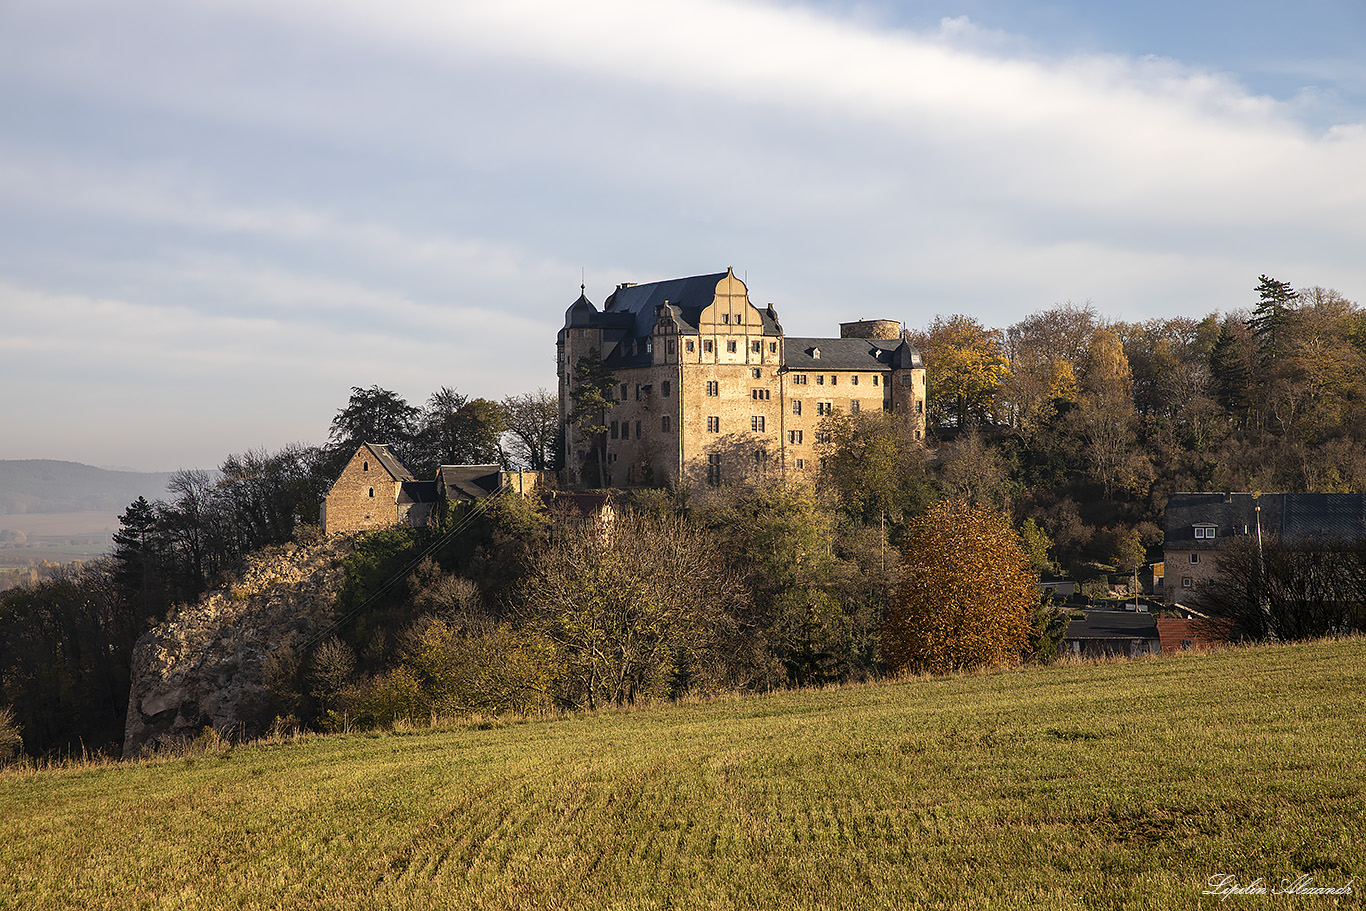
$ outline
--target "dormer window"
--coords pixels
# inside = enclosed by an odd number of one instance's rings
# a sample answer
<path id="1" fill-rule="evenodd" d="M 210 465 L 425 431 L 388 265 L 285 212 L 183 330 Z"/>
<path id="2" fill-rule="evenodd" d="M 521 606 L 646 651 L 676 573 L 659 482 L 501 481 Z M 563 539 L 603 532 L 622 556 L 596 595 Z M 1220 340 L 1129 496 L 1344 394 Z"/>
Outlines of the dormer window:
<path id="1" fill-rule="evenodd" d="M 812 359 L 820 359 L 821 353 L 819 348 L 812 348 Z"/>
<path id="2" fill-rule="evenodd" d="M 1213 525 L 1194 525 L 1194 539 L 1201 540 L 1207 539 L 1212 540 L 1217 538 L 1217 526 Z"/>

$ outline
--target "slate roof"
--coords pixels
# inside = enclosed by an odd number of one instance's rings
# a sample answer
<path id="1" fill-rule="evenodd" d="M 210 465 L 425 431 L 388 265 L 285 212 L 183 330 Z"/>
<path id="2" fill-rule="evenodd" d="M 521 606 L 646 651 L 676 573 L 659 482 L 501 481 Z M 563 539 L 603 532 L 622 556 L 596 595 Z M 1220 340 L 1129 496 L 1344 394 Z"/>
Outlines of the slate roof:
<path id="1" fill-rule="evenodd" d="M 1264 536 L 1290 540 L 1315 537 L 1327 539 L 1351 539 L 1366 536 L 1366 494 L 1350 493 L 1266 493 L 1255 500 L 1249 492 L 1215 493 L 1173 493 L 1165 510 L 1165 546 L 1170 549 L 1196 550 L 1217 548 L 1228 537 L 1255 536 L 1258 522 L 1256 506 L 1260 506 L 1260 525 Z M 1200 524 L 1217 526 L 1217 538 L 1194 538 L 1194 527 Z"/>
<path id="2" fill-rule="evenodd" d="M 475 499 L 488 496 L 496 492 L 502 484 L 500 465 L 492 464 L 487 465 L 442 465 L 438 470 L 437 480 L 433 482 L 434 490 L 438 483 L 445 488 L 449 499 Z"/>
<path id="3" fill-rule="evenodd" d="M 389 449 L 387 444 L 366 443 L 365 446 L 369 448 L 383 468 L 396 480 L 401 481 L 414 480 L 414 477 Z"/>
<path id="4" fill-rule="evenodd" d="M 784 344 L 784 365 L 791 371 L 819 372 L 823 370 L 880 371 L 905 367 L 923 368 L 924 364 L 918 351 L 901 339 L 825 338 L 787 337 Z"/>
<path id="5" fill-rule="evenodd" d="M 1086 611 L 1083 619 L 1074 619 L 1069 622 L 1065 636 L 1066 640 L 1099 638 L 1146 639 L 1159 639 L 1157 622 L 1150 613 L 1109 610 Z"/>
<path id="6" fill-rule="evenodd" d="M 434 503 L 437 499 L 437 485 L 435 481 L 409 480 L 401 483 L 399 502 L 426 503 Z"/>

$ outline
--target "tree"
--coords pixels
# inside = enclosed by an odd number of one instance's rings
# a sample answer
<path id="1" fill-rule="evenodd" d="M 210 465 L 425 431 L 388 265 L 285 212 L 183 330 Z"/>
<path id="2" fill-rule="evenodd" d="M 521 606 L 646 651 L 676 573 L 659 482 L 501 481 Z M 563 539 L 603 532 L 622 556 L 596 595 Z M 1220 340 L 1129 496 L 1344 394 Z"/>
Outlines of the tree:
<path id="1" fill-rule="evenodd" d="M 890 522 L 896 525 L 920 510 L 931 497 L 923 447 L 914 439 L 904 421 L 895 416 L 879 412 L 861 412 L 853 414 L 837 411 L 823 418 L 819 425 L 816 449 L 822 460 L 821 481 L 831 488 L 848 514 L 868 523 Z"/>
<path id="2" fill-rule="evenodd" d="M 367 389 L 352 387 L 349 402 L 332 420 L 329 433 L 329 446 L 335 458 L 340 458 L 343 464 L 363 443 L 370 442 L 390 445 L 401 458 L 409 457 L 408 449 L 417 431 L 420 412 L 395 393 L 375 385 Z"/>
<path id="3" fill-rule="evenodd" d="M 730 683 L 726 670 L 733 638 L 727 634 L 741 593 L 712 542 L 677 518 L 654 518 L 624 513 L 608 524 L 588 523 L 563 527 L 537 559 L 521 595 L 527 646 L 538 654 L 552 681 L 554 699 L 562 706 L 575 708 L 630 703 L 637 699 L 675 695 L 688 688 Z"/>
<path id="4" fill-rule="evenodd" d="M 1093 334 L 1081 375 L 1081 394 L 1079 406 L 1074 413 L 1092 470 L 1103 486 L 1105 498 L 1110 499 L 1116 483 L 1131 487 L 1137 478 L 1134 451 L 1132 377 L 1128 362 L 1118 337 L 1112 330 L 1102 329 Z"/>
<path id="5" fill-rule="evenodd" d="M 1076 401 L 1076 371 L 1090 345 L 1090 339 L 1097 326 L 1096 312 L 1089 302 L 1080 306 L 1069 302 L 1035 314 L 1009 328 L 1004 336 L 1009 372 L 1003 381 L 1002 394 L 1009 422 L 1028 438 L 1054 417 L 1060 401 Z"/>
<path id="6" fill-rule="evenodd" d="M 1030 556 L 1006 517 L 991 510 L 945 499 L 931 506 L 908 530 L 903 549 L 904 579 L 897 602 L 883 628 L 883 653 L 894 668 L 943 673 L 1018 661 L 1028 639 L 1037 593 L 1037 574 L 1029 569 Z"/>
<path id="7" fill-rule="evenodd" d="M 542 387 L 535 392 L 505 397 L 502 403 L 507 432 L 512 436 L 512 459 L 534 471 L 549 470 L 552 466 L 556 437 L 559 430 L 558 400 Z"/>
<path id="8" fill-rule="evenodd" d="M 985 328 L 973 318 L 955 314 L 947 319 L 937 316 L 924 336 L 915 340 L 925 359 L 928 403 L 931 422 L 939 426 L 965 427 L 971 424 L 995 424 L 997 407 L 996 398 L 999 389 L 1008 372 L 1000 330 Z"/>
<path id="9" fill-rule="evenodd" d="M 598 467 L 599 487 L 606 487 L 605 455 L 607 426 L 606 413 L 615 405 L 610 394 L 615 385 L 615 377 L 603 360 L 598 349 L 594 348 L 586 355 L 580 357 L 574 371 L 574 383 L 570 393 L 572 404 L 569 421 L 586 436 L 595 454 Z"/>
<path id="10" fill-rule="evenodd" d="M 941 458 L 940 482 L 948 495 L 974 505 L 1002 509 L 1008 508 L 1011 499 L 1010 480 L 1008 466 L 997 450 L 984 440 L 982 434 L 975 429 L 957 437 Z"/>
<path id="11" fill-rule="evenodd" d="M 434 471 L 440 464 L 460 464 L 457 452 L 459 446 L 456 427 L 456 416 L 469 400 L 449 386 L 443 386 L 429 397 L 421 416 L 421 428 L 417 437 L 416 466 L 426 473 Z"/>
<path id="12" fill-rule="evenodd" d="M 500 443 L 505 426 L 504 414 L 498 403 L 482 398 L 477 398 L 468 402 L 456 412 L 452 424 L 455 464 L 495 464 L 504 465 L 506 461 Z"/>
<path id="13" fill-rule="evenodd" d="M 1267 365 L 1280 354 L 1281 330 L 1296 301 L 1297 295 L 1289 283 L 1278 281 L 1262 274 L 1256 289 L 1259 299 L 1249 324 L 1258 340 L 1263 366 Z"/>
<path id="14" fill-rule="evenodd" d="M 1292 543 L 1273 538 L 1259 544 L 1251 537 L 1235 540 L 1216 557 L 1217 576 L 1199 592 L 1199 603 L 1208 614 L 1233 622 L 1243 634 L 1257 640 L 1302 640 L 1366 629 L 1366 542 L 1311 539 Z"/>

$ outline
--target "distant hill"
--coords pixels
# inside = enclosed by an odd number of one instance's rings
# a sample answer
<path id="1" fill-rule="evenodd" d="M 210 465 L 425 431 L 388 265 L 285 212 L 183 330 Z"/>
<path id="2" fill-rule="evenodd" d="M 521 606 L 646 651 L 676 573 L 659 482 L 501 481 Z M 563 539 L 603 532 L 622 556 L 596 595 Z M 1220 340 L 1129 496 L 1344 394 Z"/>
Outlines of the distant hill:
<path id="1" fill-rule="evenodd" d="M 151 499 L 164 498 L 172 473 L 156 473 L 108 470 L 74 462 L 51 460 L 0 460 L 0 515 L 48 513 L 103 512 L 121 515 L 128 505 L 141 495 Z"/>

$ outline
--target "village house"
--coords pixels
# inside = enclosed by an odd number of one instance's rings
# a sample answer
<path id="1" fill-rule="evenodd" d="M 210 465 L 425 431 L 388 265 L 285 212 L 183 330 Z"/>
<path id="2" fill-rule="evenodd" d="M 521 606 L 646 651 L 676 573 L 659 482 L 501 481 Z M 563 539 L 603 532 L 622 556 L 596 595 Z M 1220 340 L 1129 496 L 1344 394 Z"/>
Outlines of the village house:
<path id="1" fill-rule="evenodd" d="M 564 437 L 564 467 L 567 484 L 574 488 L 639 484 L 679 487 L 722 484 L 749 478 L 794 478 L 819 469 L 822 418 L 834 413 L 885 412 L 898 416 L 913 440 L 925 439 L 925 369 L 919 352 L 905 340 L 900 323 L 888 319 L 842 323 L 839 338 L 787 337 L 772 304 L 760 309 L 751 302 L 746 284 L 728 271 L 646 284 L 620 284 L 599 309 L 583 294 L 568 308 L 557 341 L 558 394 Z M 585 432 L 571 420 L 579 364 L 599 359 L 612 376 L 611 406 L 601 416 L 602 435 Z"/>
<path id="2" fill-rule="evenodd" d="M 1237 540 L 1275 539 L 1300 542 L 1316 539 L 1327 541 L 1354 540 L 1366 535 L 1366 493 L 1285 493 L 1263 494 L 1239 492 L 1215 493 L 1208 492 L 1190 493 L 1174 493 L 1166 505 L 1165 516 L 1163 595 L 1168 603 L 1198 603 L 1200 588 L 1216 576 L 1218 552 Z"/>

